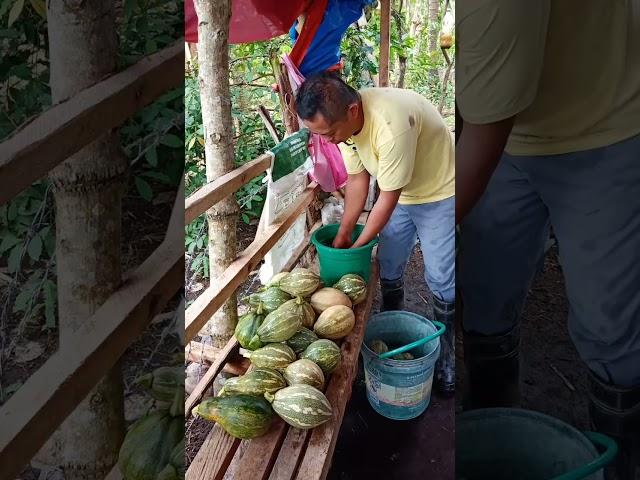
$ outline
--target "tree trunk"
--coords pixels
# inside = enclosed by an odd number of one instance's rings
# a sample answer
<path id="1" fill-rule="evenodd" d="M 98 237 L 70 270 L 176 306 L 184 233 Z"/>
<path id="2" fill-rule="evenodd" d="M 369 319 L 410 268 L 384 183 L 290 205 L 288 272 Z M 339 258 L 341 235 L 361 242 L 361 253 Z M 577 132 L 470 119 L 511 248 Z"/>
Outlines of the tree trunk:
<path id="1" fill-rule="evenodd" d="M 194 4 L 199 21 L 198 34 L 199 83 L 205 143 L 206 174 L 209 183 L 234 169 L 234 155 L 229 77 L 229 58 L 228 43 L 229 25 L 231 14 L 231 0 L 222 0 L 215 2 L 204 0 L 195 0 Z M 236 257 L 236 225 L 239 208 L 233 194 L 213 207 L 207 212 L 209 240 L 209 253 L 210 275 L 212 285 Z M 232 337 L 237 321 L 237 303 L 235 293 L 212 318 L 203 329 L 202 333 L 211 336 L 214 346 L 221 347 Z"/>
<path id="2" fill-rule="evenodd" d="M 399 4 L 397 9 L 393 16 L 397 26 L 398 37 L 402 43 L 405 37 L 404 19 L 403 10 L 403 0 L 399 0 Z M 407 52 L 403 52 L 403 54 L 398 54 L 398 76 L 396 84 L 396 88 L 404 88 L 406 70 L 407 62 Z"/>
<path id="3" fill-rule="evenodd" d="M 429 0 L 429 50 L 432 60 L 435 60 L 435 52 L 438 50 L 440 25 L 439 18 L 440 0 Z M 435 83 L 439 77 L 437 64 L 429 69 L 429 77 L 431 82 Z"/>
<path id="4" fill-rule="evenodd" d="M 411 11 L 410 20 L 410 27 L 409 34 L 410 38 L 418 39 L 418 33 L 423 21 L 422 18 L 422 9 L 420 3 L 415 3 Z M 414 51 L 419 51 L 420 43 L 417 39 L 415 43 Z"/>
<path id="5" fill-rule="evenodd" d="M 379 66 L 379 87 L 389 87 L 389 69 L 390 47 L 390 20 L 391 0 L 381 0 L 380 3 L 381 14 L 380 25 L 380 43 Z"/>
<path id="6" fill-rule="evenodd" d="M 121 205 L 128 162 L 120 147 L 117 133 L 111 131 L 64 162 L 51 173 L 56 209 L 56 256 L 58 279 L 60 350 L 73 349 L 79 340 L 76 332 L 121 283 Z M 50 81 L 53 104 L 58 103 L 104 78 L 116 69 L 118 47 L 115 25 L 114 3 L 97 0 L 51 0 L 48 9 L 48 33 L 50 44 Z M 122 375 L 119 362 L 85 398 L 52 436 L 35 458 L 38 462 L 63 467 L 66 480 L 104 478 L 115 463 L 125 431 Z"/>
<path id="7" fill-rule="evenodd" d="M 440 24 L 439 20 L 440 0 L 429 0 L 429 52 L 435 52 L 438 48 L 438 37 Z"/>
<path id="8" fill-rule="evenodd" d="M 295 98 L 286 68 L 281 62 L 279 57 L 275 51 L 270 55 L 270 61 L 278 88 L 278 95 L 281 109 L 282 117 L 286 135 L 292 134 L 299 130 L 300 128 L 295 108 Z"/>

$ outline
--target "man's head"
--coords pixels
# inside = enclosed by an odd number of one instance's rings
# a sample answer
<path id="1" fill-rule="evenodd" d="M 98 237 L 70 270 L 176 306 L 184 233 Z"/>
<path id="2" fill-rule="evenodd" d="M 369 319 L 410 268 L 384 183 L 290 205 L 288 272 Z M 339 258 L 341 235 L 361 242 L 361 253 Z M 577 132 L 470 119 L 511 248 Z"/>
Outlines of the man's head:
<path id="1" fill-rule="evenodd" d="M 309 76 L 301 86 L 296 96 L 296 107 L 298 115 L 312 132 L 323 136 L 332 143 L 339 143 L 347 140 L 362 128 L 362 115 L 360 97 L 357 91 L 348 85 L 337 74 L 326 72 Z"/>

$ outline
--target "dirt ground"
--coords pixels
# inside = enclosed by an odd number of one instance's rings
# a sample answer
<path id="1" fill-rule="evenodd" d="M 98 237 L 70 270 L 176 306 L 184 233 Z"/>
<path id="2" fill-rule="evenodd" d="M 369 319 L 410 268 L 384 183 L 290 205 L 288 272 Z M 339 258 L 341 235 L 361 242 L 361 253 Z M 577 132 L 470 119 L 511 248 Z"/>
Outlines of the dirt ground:
<path id="1" fill-rule="evenodd" d="M 333 458 L 333 464 L 328 476 L 328 480 L 350 480 L 378 478 L 411 480 L 415 479 L 452 480 L 454 472 L 454 399 L 440 398 L 434 391 L 429 407 L 420 417 L 407 421 L 395 421 L 384 418 L 373 410 L 367 400 L 361 356 L 358 374 L 353 387 L 352 395 L 347 407 Z M 424 266 L 420 249 L 416 248 L 409 262 L 405 276 L 405 309 L 432 319 L 433 306 L 430 293 L 423 277 Z M 380 293 L 378 289 L 371 313 L 378 313 L 380 306 Z"/>
<path id="2" fill-rule="evenodd" d="M 522 408 L 539 411 L 558 418 L 571 424 L 582 430 L 589 429 L 587 405 L 587 371 L 569 337 L 567 323 L 568 307 L 561 267 L 559 263 L 557 247 L 553 246 L 545 258 L 544 266 L 535 279 L 529 292 L 522 316 L 521 344 L 522 364 Z M 464 378 L 462 348 L 457 348 L 457 367 L 458 385 L 462 385 Z M 457 411 L 461 409 L 461 396 L 457 395 Z M 561 376 L 567 377 L 565 382 Z"/>

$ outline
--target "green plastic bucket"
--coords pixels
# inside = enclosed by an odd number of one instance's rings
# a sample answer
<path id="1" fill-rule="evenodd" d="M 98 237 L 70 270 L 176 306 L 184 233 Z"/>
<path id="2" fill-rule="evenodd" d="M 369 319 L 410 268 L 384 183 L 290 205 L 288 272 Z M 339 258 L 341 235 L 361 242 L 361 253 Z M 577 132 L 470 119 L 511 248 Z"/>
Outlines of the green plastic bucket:
<path id="1" fill-rule="evenodd" d="M 613 459 L 617 452 L 617 444 L 607 436 L 592 432 L 582 432 L 556 418 L 535 411 L 507 408 L 492 408 L 468 411 L 456 416 L 456 480 L 463 480 L 604 480 L 603 470 Z M 595 446 L 601 447 L 601 454 Z"/>
<path id="2" fill-rule="evenodd" d="M 351 273 L 361 275 L 367 282 L 370 274 L 371 260 L 371 255 L 373 248 L 378 241 L 377 238 L 365 245 L 357 248 L 341 249 L 336 249 L 331 246 L 339 228 L 339 224 L 330 224 L 320 228 L 313 233 L 311 240 L 318 253 L 321 279 L 325 286 L 329 287 L 335 284 L 343 275 Z M 352 235 L 352 241 L 355 241 L 364 229 L 364 225 L 357 224 Z"/>
<path id="3" fill-rule="evenodd" d="M 367 346 L 374 340 L 381 340 L 391 347 L 406 345 L 420 339 L 436 333 L 438 329 L 431 321 L 415 313 L 403 311 L 387 311 L 373 315 L 368 322 L 361 350 L 364 367 L 367 397 L 372 408 L 384 417 L 396 420 L 409 420 L 422 414 L 427 408 L 430 402 L 435 363 L 440 353 L 439 337 L 414 348 L 411 352 L 415 358 L 411 360 L 382 359 Z"/>

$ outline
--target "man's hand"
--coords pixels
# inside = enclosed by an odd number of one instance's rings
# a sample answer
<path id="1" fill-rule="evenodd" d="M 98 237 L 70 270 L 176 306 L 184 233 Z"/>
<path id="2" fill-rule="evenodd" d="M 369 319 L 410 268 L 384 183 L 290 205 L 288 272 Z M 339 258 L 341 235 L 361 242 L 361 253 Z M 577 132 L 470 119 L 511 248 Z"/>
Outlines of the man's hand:
<path id="1" fill-rule="evenodd" d="M 356 224 L 365 204 L 368 193 L 370 174 L 365 170 L 357 174 L 350 174 L 346 185 L 345 198 L 345 209 L 338 233 L 335 238 L 333 244 L 333 248 L 348 248 L 352 245 L 351 236 Z"/>
<path id="2" fill-rule="evenodd" d="M 352 243 L 351 238 L 351 234 L 347 234 L 339 231 L 332 244 L 333 248 L 342 249 L 346 249 L 351 247 Z"/>
<path id="3" fill-rule="evenodd" d="M 357 248 L 367 244 L 376 237 L 388 222 L 397 204 L 401 193 L 401 189 L 391 191 L 381 191 L 379 196 L 370 214 L 367 222 L 361 234 L 351 248 Z"/>

